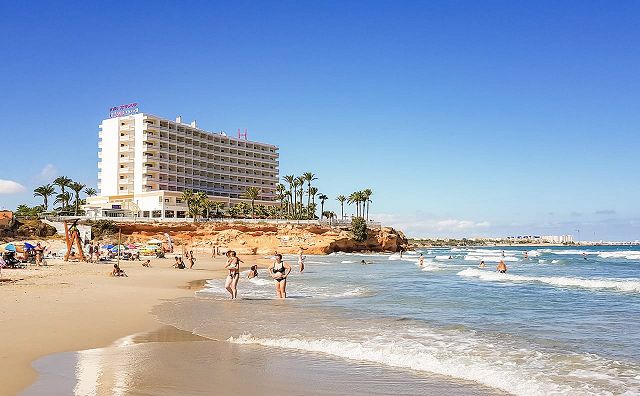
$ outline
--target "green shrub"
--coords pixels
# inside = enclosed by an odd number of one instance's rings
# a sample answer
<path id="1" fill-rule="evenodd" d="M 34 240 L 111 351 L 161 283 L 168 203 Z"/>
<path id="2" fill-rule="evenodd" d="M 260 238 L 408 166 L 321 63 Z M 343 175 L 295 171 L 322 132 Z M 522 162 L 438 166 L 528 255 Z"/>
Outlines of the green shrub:
<path id="1" fill-rule="evenodd" d="M 117 234 L 118 230 L 117 225 L 113 221 L 109 220 L 95 220 L 97 221 L 90 222 L 92 235 L 92 237 L 98 239 L 104 236 Z"/>
<path id="2" fill-rule="evenodd" d="M 367 240 L 368 236 L 367 231 L 367 225 L 365 219 L 361 217 L 356 217 L 352 219 L 351 226 L 351 231 L 355 240 L 359 242 L 363 242 Z"/>

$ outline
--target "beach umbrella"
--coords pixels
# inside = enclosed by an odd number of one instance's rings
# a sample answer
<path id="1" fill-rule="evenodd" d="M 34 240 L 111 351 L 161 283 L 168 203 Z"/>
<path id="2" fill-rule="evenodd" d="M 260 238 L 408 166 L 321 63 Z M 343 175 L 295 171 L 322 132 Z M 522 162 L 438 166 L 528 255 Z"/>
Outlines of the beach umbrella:
<path id="1" fill-rule="evenodd" d="M 28 249 L 34 249 L 35 247 L 35 246 L 27 242 L 25 242 L 24 245 L 25 248 Z"/>
<path id="2" fill-rule="evenodd" d="M 0 250 L 4 251 L 2 252 L 9 251 L 16 252 L 16 247 L 14 243 L 6 243 L 8 244 L 0 245 Z"/>
<path id="3" fill-rule="evenodd" d="M 128 248 L 128 247 L 124 245 L 115 245 L 117 246 L 113 246 L 110 250 L 113 252 L 117 252 L 119 247 L 119 249 L 121 252 L 129 249 Z"/>
<path id="4" fill-rule="evenodd" d="M 127 248 L 132 249 L 137 249 L 137 246 L 133 244 L 129 244 L 128 246 L 127 244 Z"/>
<path id="5" fill-rule="evenodd" d="M 108 244 L 101 247 L 104 249 L 111 249 L 115 246 L 111 244 Z"/>

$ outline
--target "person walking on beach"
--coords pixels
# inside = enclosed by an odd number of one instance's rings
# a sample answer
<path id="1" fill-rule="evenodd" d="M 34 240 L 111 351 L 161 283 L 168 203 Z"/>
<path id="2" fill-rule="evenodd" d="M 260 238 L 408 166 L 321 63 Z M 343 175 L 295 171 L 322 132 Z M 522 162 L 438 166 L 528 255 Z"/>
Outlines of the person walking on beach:
<path id="1" fill-rule="evenodd" d="M 499 273 L 506 273 L 507 271 L 507 267 L 503 260 L 500 260 L 500 261 L 496 268 Z"/>
<path id="2" fill-rule="evenodd" d="M 239 280 L 240 268 L 240 264 L 242 261 L 236 255 L 236 251 L 229 251 L 229 257 L 227 261 L 227 265 L 224 267 L 228 269 L 229 273 L 226 279 L 225 284 L 225 288 L 231 295 L 231 299 L 237 298 L 237 285 Z"/>
<path id="3" fill-rule="evenodd" d="M 192 269 L 194 265 L 196 260 L 194 256 L 193 251 L 191 250 L 188 255 L 188 257 L 187 257 L 190 264 L 189 268 Z"/>
<path id="4" fill-rule="evenodd" d="M 268 269 L 270 276 L 275 280 L 276 292 L 278 298 L 286 298 L 286 279 L 291 271 L 291 266 L 287 263 L 282 261 L 282 254 L 276 254 L 275 259 Z"/>
<path id="5" fill-rule="evenodd" d="M 303 257 L 303 250 L 300 250 L 298 258 L 299 271 L 301 274 L 304 270 L 304 263 L 305 257 Z"/>

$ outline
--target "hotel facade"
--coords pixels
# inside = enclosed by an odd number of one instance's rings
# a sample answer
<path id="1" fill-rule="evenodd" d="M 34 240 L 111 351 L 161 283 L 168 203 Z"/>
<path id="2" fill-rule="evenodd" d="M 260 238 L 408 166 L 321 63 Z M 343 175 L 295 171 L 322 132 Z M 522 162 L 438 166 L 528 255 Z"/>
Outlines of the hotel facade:
<path id="1" fill-rule="evenodd" d="M 247 188 L 253 186 L 260 189 L 260 195 L 255 204 L 273 205 L 279 176 L 279 155 L 277 146 L 247 140 L 228 136 L 224 132 L 212 133 L 199 128 L 195 122 L 183 123 L 181 117 L 171 120 L 146 113 L 137 113 L 107 118 L 100 125 L 98 150 L 98 184 L 99 196 L 89 197 L 84 208 L 89 217 L 113 217 L 134 216 L 159 219 L 182 218 L 188 217 L 187 206 L 182 199 L 183 191 L 205 192 L 210 200 L 221 202 L 227 207 L 247 200 L 243 196 Z"/>

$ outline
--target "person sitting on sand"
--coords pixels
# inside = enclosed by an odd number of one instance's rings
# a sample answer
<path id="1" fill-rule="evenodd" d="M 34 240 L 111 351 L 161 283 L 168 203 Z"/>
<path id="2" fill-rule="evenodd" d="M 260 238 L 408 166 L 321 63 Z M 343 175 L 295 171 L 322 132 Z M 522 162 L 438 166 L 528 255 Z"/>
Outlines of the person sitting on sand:
<path id="1" fill-rule="evenodd" d="M 276 291 L 278 298 L 286 298 L 286 279 L 291 271 L 291 267 L 289 264 L 282 261 L 282 254 L 276 254 L 274 262 L 270 266 L 268 270 L 271 276 L 275 281 Z"/>
<path id="2" fill-rule="evenodd" d="M 499 273 L 506 273 L 507 271 L 507 267 L 503 260 L 500 260 L 500 261 L 496 268 Z"/>
<path id="3" fill-rule="evenodd" d="M 115 263 L 114 266 L 114 268 L 111 275 L 115 277 L 128 277 L 125 272 L 121 269 L 117 263 Z"/>
<path id="4" fill-rule="evenodd" d="M 251 279 L 255 277 L 258 277 L 258 270 L 257 272 L 258 266 L 256 265 L 252 265 L 248 273 L 248 279 Z"/>
<path id="5" fill-rule="evenodd" d="M 230 294 L 232 299 L 237 298 L 237 285 L 239 280 L 240 266 L 241 261 L 236 255 L 236 251 L 229 251 L 229 258 L 225 267 L 229 272 L 225 282 L 225 288 Z"/>
<path id="6" fill-rule="evenodd" d="M 142 263 L 143 268 L 144 267 L 148 267 L 149 268 L 151 267 L 150 262 L 150 261 L 148 258 L 146 261 Z"/>
<path id="7" fill-rule="evenodd" d="M 175 258 L 175 262 L 173 266 L 173 268 L 181 269 L 185 269 L 186 267 L 181 257 L 176 256 Z"/>
<path id="8" fill-rule="evenodd" d="M 478 267 L 481 268 L 485 268 L 485 264 L 484 260 L 481 260 L 481 261 Z"/>

